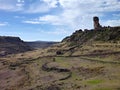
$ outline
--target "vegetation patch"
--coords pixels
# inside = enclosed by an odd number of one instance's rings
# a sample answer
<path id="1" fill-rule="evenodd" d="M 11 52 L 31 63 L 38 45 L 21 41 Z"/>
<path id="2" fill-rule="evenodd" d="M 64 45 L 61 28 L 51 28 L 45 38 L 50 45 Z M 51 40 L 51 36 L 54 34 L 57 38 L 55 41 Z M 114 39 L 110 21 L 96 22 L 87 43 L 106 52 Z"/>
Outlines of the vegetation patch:
<path id="1" fill-rule="evenodd" d="M 55 62 L 59 63 L 59 65 L 63 67 L 68 67 L 66 68 L 70 67 L 70 66 L 67 60 L 69 60 L 67 58 L 63 57 L 55 57 Z"/>
<path id="2" fill-rule="evenodd" d="M 97 90 L 113 90 L 109 88 L 96 88 L 98 89 L 94 89 Z"/>
<path id="3" fill-rule="evenodd" d="M 90 80 L 86 82 L 89 84 L 95 85 L 103 82 L 103 80 L 96 79 L 94 80 Z"/>

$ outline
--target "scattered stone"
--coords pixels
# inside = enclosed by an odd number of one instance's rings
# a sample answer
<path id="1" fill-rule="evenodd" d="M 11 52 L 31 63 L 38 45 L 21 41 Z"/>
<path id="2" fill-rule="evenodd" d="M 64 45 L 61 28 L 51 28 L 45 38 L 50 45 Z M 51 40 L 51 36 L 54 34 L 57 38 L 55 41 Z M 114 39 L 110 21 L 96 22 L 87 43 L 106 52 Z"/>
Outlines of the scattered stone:
<path id="1" fill-rule="evenodd" d="M 57 51 L 56 53 L 57 55 L 61 55 L 64 54 L 60 51 Z"/>

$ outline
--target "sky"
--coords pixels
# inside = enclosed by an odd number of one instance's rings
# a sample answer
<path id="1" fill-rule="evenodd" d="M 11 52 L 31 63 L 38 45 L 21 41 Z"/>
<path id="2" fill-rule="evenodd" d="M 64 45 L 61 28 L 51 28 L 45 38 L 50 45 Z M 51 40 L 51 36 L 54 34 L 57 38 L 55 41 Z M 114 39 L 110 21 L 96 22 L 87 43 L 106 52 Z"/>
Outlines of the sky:
<path id="1" fill-rule="evenodd" d="M 120 0 L 0 0 L 0 36 L 17 36 L 21 38 L 22 40 L 27 41 L 39 41 L 37 40 L 46 41 L 60 41 L 67 36 L 71 35 L 71 34 L 77 30 L 82 29 L 92 29 L 93 27 L 93 20 L 92 20 L 94 16 L 98 16 L 100 20 L 100 24 L 103 26 L 120 26 Z"/>

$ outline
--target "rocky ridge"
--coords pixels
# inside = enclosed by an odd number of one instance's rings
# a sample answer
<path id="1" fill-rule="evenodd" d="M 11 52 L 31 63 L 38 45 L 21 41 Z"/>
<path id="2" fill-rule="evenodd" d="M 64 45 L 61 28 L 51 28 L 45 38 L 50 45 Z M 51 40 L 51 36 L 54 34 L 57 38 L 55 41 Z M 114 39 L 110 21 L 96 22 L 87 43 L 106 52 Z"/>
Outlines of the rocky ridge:
<path id="1" fill-rule="evenodd" d="M 98 54 L 111 53 L 109 54 L 116 52 L 118 53 L 120 50 L 120 34 L 119 36 L 120 30 L 120 26 L 115 26 L 117 27 L 102 27 L 101 29 L 97 30 L 92 29 L 90 30 L 84 29 L 86 30 L 77 30 L 71 35 L 63 39 L 61 43 L 55 45 L 48 49 L 48 51 L 53 51 L 54 55 L 63 55 L 67 56 L 76 55 L 83 55 L 90 54 L 88 55 L 94 54 Z M 55 52 L 57 53 L 54 53 Z"/>
<path id="2" fill-rule="evenodd" d="M 28 51 L 33 49 L 30 47 L 23 41 L 18 37 L 2 36 L 0 36 L 0 56 L 5 56 L 5 55 L 18 53 Z"/>

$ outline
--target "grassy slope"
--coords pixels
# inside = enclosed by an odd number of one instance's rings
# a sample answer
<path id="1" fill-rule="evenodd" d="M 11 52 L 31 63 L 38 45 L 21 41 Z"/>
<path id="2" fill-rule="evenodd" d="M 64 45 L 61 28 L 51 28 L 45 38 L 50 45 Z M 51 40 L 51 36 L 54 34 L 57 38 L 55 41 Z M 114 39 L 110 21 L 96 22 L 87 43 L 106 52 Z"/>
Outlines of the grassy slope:
<path id="1" fill-rule="evenodd" d="M 4 81 L 4 84 L 3 89 L 8 88 L 14 90 L 30 90 L 28 89 L 37 90 L 50 90 L 46 88 L 48 88 L 53 86 L 54 85 L 57 89 L 57 87 L 62 89 L 59 90 L 81 90 L 79 89 L 86 90 L 119 90 L 120 86 L 119 87 L 120 79 L 120 66 L 119 64 L 109 63 L 104 63 L 95 61 L 85 60 L 80 57 L 44 57 L 45 58 L 40 58 L 32 60 L 29 60 L 27 59 L 23 61 L 21 60 L 17 60 L 14 62 L 7 61 L 8 62 L 10 62 L 0 66 L 2 67 L 0 69 L 1 70 L 0 74 L 3 75 L 3 70 L 7 71 L 8 76 L 5 76 L 5 78 L 2 78 L 2 82 L 1 80 L 0 83 L 3 83 Z M 65 76 L 66 76 L 67 73 L 63 73 L 52 71 L 47 72 L 42 70 L 42 65 L 47 62 L 49 62 L 49 67 L 60 67 L 70 69 L 72 73 L 72 76 L 69 78 L 65 80 L 58 80 L 61 78 Z M 2 86 L 3 84 L 0 84 L 0 89 Z M 53 58 L 54 58 L 55 62 L 53 62 Z M 14 84 L 16 83 L 14 82 L 20 82 L 18 83 Z M 6 60 L 3 60 L 4 63 Z"/>
<path id="2" fill-rule="evenodd" d="M 78 31 L 71 36 L 65 39 L 61 43 L 45 49 L 41 49 L 24 53 L 17 54 L 15 55 L 11 55 L 4 58 L 0 58 L 0 89 L 25 90 L 31 90 L 29 89 L 36 90 L 81 90 L 119 90 L 120 88 L 120 84 L 119 86 L 120 80 L 120 58 L 119 53 L 113 53 L 114 52 L 119 52 L 120 50 L 119 36 L 118 34 L 119 30 L 119 28 L 118 27 L 117 31 L 117 33 L 113 31 L 86 31 L 84 32 Z M 54 71 L 49 71 L 49 72 L 42 70 L 41 66 L 47 62 L 50 68 L 51 67 L 56 67 L 56 68 L 60 67 L 68 69 L 72 72 L 72 76 L 69 78 L 65 80 L 58 80 L 63 77 L 68 73 L 62 73 Z M 58 51 L 64 52 L 63 53 L 62 55 L 56 55 L 57 50 Z M 113 38 L 112 36 L 113 32 L 117 36 Z M 108 38 L 107 39 L 108 36 L 112 37 L 112 39 Z"/>

